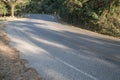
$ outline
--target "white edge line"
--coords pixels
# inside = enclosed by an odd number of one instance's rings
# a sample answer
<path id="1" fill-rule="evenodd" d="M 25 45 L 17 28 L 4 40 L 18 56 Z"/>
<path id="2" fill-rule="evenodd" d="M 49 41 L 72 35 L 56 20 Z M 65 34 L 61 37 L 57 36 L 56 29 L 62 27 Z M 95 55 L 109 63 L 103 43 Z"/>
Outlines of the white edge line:
<path id="1" fill-rule="evenodd" d="M 81 73 L 93 79 L 94 80 L 99 80 L 97 78 L 81 70 L 75 67 L 70 64 L 69 64 L 66 62 L 56 57 L 55 58 L 55 59 L 68 66 Z"/>

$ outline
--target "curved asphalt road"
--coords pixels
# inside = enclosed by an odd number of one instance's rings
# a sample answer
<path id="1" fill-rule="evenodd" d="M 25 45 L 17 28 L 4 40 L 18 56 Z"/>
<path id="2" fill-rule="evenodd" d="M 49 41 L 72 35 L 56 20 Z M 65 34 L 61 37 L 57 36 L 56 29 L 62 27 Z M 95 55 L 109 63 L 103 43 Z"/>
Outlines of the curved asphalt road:
<path id="1" fill-rule="evenodd" d="M 18 49 L 21 53 L 20 54 L 21 58 L 24 59 L 28 60 L 29 63 L 26 66 L 34 68 L 40 75 L 44 80 L 120 80 L 120 40 L 114 39 L 104 38 L 107 36 L 102 36 L 102 35 L 91 32 L 77 28 L 61 24 L 62 23 L 57 23 L 57 21 L 54 17 L 46 15 L 29 15 L 30 18 L 18 19 L 6 23 L 6 30 L 8 33 L 12 41 L 11 45 Z"/>

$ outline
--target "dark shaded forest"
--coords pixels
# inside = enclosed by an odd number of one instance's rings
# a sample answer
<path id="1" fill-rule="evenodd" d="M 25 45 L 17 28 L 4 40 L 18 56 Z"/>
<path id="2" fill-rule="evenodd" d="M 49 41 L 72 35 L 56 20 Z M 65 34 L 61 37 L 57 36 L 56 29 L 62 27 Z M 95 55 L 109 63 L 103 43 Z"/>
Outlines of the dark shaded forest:
<path id="1" fill-rule="evenodd" d="M 21 2 L 18 1 L 21 1 L 21 0 L 1 0 L 0 3 L 0 15 L 3 16 L 7 16 L 11 14 L 11 16 L 14 16 L 14 14 L 17 16 L 22 16 L 27 13 L 47 14 L 53 14 L 60 17 L 60 19 L 68 23 L 73 25 L 77 25 L 79 27 L 90 30 L 104 34 L 111 35 L 111 36 L 120 37 L 120 0 L 25 0 Z M 14 5 L 14 9 L 12 9 L 12 5 Z M 17 3 L 17 1 L 19 2 Z"/>

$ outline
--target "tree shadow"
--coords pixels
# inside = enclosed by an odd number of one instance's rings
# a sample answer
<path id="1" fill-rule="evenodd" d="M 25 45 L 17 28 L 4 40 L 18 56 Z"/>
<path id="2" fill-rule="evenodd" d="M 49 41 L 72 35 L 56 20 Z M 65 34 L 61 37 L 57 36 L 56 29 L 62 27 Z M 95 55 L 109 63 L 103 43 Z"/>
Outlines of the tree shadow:
<path id="1" fill-rule="evenodd" d="M 76 50 L 77 52 L 77 54 L 82 54 L 80 53 L 83 49 L 85 51 L 89 51 L 93 53 L 87 53 L 83 52 L 85 56 L 86 55 L 90 55 L 98 57 L 102 59 L 108 60 L 108 61 L 116 63 L 117 62 L 120 66 L 120 57 L 119 59 L 120 53 L 120 43 L 119 41 L 115 41 L 108 39 L 96 37 L 93 37 L 83 34 L 74 33 L 69 31 L 57 31 L 44 28 L 45 27 L 36 27 L 35 28 L 36 24 L 39 24 L 40 26 L 44 25 L 42 26 L 48 25 L 43 23 L 31 23 L 32 25 L 26 28 L 28 28 L 29 29 L 24 29 L 27 27 L 24 27 L 25 25 L 27 26 L 29 26 L 26 24 L 30 24 L 25 22 L 20 21 L 19 23 L 23 23 L 24 25 L 22 28 L 22 32 L 20 33 L 24 33 L 25 31 L 26 36 L 28 36 L 27 38 L 32 42 L 36 44 L 37 46 L 42 47 L 44 48 L 42 49 L 48 50 L 45 48 L 49 45 L 44 45 L 41 43 L 43 46 L 39 46 L 40 42 L 35 40 L 33 37 L 34 36 L 41 39 L 46 40 L 50 42 L 59 44 L 64 46 L 73 50 Z M 21 28 L 20 26 L 18 30 L 21 29 Z M 117 54 L 118 58 L 114 56 L 116 56 Z M 111 59 L 113 60 L 110 60 Z"/>
<path id="2" fill-rule="evenodd" d="M 45 14 L 27 14 L 27 17 L 33 19 L 37 19 L 47 21 L 54 22 L 58 22 L 57 18 L 53 16 Z"/>
<path id="3" fill-rule="evenodd" d="M 28 43 L 34 46 L 36 46 L 44 50 L 49 56 L 54 58 L 55 60 L 55 57 L 60 57 L 58 58 L 62 59 L 71 64 L 71 63 L 76 65 L 77 63 L 78 65 L 78 67 L 86 71 L 86 66 L 87 68 L 89 66 L 85 63 L 82 62 L 86 61 L 85 62 L 87 61 L 91 63 L 88 63 L 92 69 L 90 70 L 94 70 L 95 67 L 104 66 L 110 70 L 112 72 L 118 75 L 119 75 L 120 67 L 120 43 L 119 41 L 115 41 L 108 39 L 98 37 L 92 36 L 94 37 L 84 34 L 83 34 L 72 32 L 65 30 L 58 31 L 46 28 L 44 27 L 48 25 L 48 24 L 33 22 L 33 23 L 31 22 L 29 23 L 21 21 L 18 21 L 17 27 L 13 27 L 12 29 L 17 32 L 23 36 L 24 34 L 24 38 L 19 36 L 16 34 L 13 35 L 13 37 L 17 38 L 17 39 L 22 41 L 26 40 L 25 43 Z M 29 55 L 31 57 L 33 56 L 32 60 L 35 58 L 36 62 L 40 60 L 38 59 L 43 57 L 38 57 L 41 55 L 37 55 L 34 57 L 36 55 Z M 51 60 L 51 62 L 48 58 L 48 61 L 45 62 L 51 65 L 53 60 Z M 55 68 L 54 69 L 52 65 L 51 68 L 52 70 L 57 72 L 59 70 Z M 85 67 L 81 67 L 81 62 Z M 92 64 L 90 64 L 95 62 L 95 61 L 99 63 Z M 36 50 L 36 53 L 40 53 L 42 52 L 40 52 Z M 119 78 L 119 76 L 117 76 L 115 79 Z M 28 54 L 29 53 L 31 52 L 27 50 Z M 40 26 L 35 26 L 38 24 Z M 111 69 L 110 67 L 115 67 Z M 117 69 L 115 70 L 113 72 L 113 69 Z M 94 74 L 92 75 L 98 75 L 96 74 L 92 73 Z M 44 51 L 43 54 L 40 56 L 44 55 Z M 17 43 L 14 45 L 18 45 Z M 69 76 L 65 76 L 68 77 L 69 80 Z M 43 65 L 44 68 L 47 64 L 45 66 Z M 25 46 L 23 45 L 22 45 L 20 46 Z M 57 64 L 56 61 L 55 64 Z M 107 64 L 110 63 L 110 65 Z M 97 65 L 97 66 L 94 65 L 98 64 Z M 60 65 L 59 63 L 58 65 Z M 88 73 L 90 73 L 89 71 Z M 29 24 L 31 25 L 28 25 Z M 116 71 L 117 70 L 119 71 Z"/>

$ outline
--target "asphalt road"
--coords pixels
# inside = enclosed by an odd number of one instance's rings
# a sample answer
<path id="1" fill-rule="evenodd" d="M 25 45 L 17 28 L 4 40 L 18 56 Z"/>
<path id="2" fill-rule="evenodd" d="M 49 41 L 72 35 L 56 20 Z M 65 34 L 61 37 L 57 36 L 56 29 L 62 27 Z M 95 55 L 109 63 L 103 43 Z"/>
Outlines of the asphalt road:
<path id="1" fill-rule="evenodd" d="M 120 40 L 111 38 L 107 36 L 105 36 L 85 30 L 84 30 L 67 25 L 59 23 L 57 21 L 53 16 L 43 15 L 29 15 L 30 18 L 14 19 L 14 21 L 6 22 L 6 30 L 10 37 L 12 41 L 10 45 L 16 48 L 20 51 L 20 58 L 28 60 L 29 63 L 26 66 L 34 68 L 40 75 L 43 79 L 44 80 L 120 80 Z"/>

